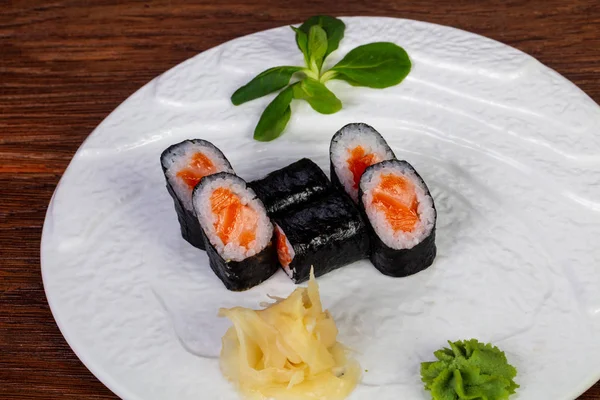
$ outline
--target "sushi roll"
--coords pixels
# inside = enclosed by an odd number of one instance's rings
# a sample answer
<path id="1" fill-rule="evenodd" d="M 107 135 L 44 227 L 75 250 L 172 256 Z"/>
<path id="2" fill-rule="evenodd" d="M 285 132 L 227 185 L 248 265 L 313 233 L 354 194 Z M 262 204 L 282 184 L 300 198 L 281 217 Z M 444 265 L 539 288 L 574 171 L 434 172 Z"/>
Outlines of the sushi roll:
<path id="1" fill-rule="evenodd" d="M 272 216 L 286 211 L 321 196 L 331 189 L 331 184 L 326 175 L 319 166 L 309 159 L 304 158 L 278 170 L 272 172 L 262 179 L 248 183 L 255 191 L 258 197 L 263 201 L 268 213 Z"/>
<path id="2" fill-rule="evenodd" d="M 358 189 L 360 178 L 367 167 L 382 161 L 395 159 L 395 155 L 383 137 L 372 127 L 363 123 L 351 123 L 340 129 L 332 138 L 330 146 L 330 159 L 331 167 L 330 169 L 331 181 L 335 187 L 348 193 L 354 202 L 358 203 Z"/>
<path id="3" fill-rule="evenodd" d="M 340 267 L 367 257 L 369 249 L 369 240 L 367 228 L 359 211 L 346 194 L 332 191 L 328 195 L 280 217 L 274 218 L 278 259 L 283 269 L 294 282 L 298 283 L 308 280 L 312 265 L 316 276 L 320 276 Z"/>
<path id="4" fill-rule="evenodd" d="M 273 226 L 261 201 L 243 179 L 229 173 L 222 172 L 205 177 L 196 187 L 193 192 L 193 206 L 203 233 L 205 245 L 211 268 L 229 290 L 238 291 L 246 290 L 268 279 L 278 268 L 276 249 L 272 242 Z"/>
<path id="5" fill-rule="evenodd" d="M 163 171 L 166 181 L 167 190 L 173 199 L 181 230 L 182 237 L 196 248 L 204 249 L 204 243 L 201 230 L 192 205 L 192 192 L 194 188 L 203 177 L 219 172 L 225 172 L 234 173 L 231 165 L 221 151 L 208 141 L 197 139 L 193 139 L 174 144 L 163 151 L 160 158 Z"/>
<path id="6" fill-rule="evenodd" d="M 368 167 L 360 179 L 359 194 L 361 209 L 367 217 L 371 230 L 371 245 L 370 258 L 375 267 L 384 274 L 395 277 L 401 277 L 414 274 L 430 266 L 433 262 L 436 255 L 435 235 L 436 219 L 436 211 L 433 199 L 424 181 L 407 161 L 389 160 Z"/>

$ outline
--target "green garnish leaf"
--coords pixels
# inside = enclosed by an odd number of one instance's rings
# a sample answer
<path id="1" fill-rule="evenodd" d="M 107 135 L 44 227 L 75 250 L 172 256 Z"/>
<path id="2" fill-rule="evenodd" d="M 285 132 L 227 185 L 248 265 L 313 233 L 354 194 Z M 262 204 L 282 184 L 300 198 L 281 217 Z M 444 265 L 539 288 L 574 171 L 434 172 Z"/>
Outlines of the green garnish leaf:
<path id="1" fill-rule="evenodd" d="M 332 114 L 338 111 L 342 108 L 342 102 L 322 83 L 311 78 L 306 78 L 293 87 L 294 99 L 302 99 L 307 101 L 315 111 L 324 114 Z"/>
<path id="2" fill-rule="evenodd" d="M 306 65 L 302 67 L 290 66 L 275 67 L 264 71 L 232 94 L 231 101 L 235 106 L 283 89 L 265 109 L 255 129 L 254 138 L 260 141 L 270 141 L 280 136 L 289 122 L 291 115 L 291 100 L 296 99 L 306 100 L 315 111 L 324 114 L 333 114 L 342 108 L 342 102 L 324 85 L 330 79 L 344 80 L 355 86 L 362 86 L 374 88 L 383 88 L 395 85 L 401 82 L 411 70 L 411 63 L 405 51 L 395 44 L 386 42 L 373 43 L 357 47 L 351 51 L 338 63 L 332 68 L 326 71 L 322 70 L 327 56 L 337 49 L 344 35 L 345 25 L 341 20 L 328 16 L 314 16 L 305 21 L 300 27 L 290 26 L 295 33 L 296 43 L 303 55 Z M 441 358 L 451 360 L 461 355 L 454 349 L 446 349 L 439 353 Z M 289 85 L 295 73 L 297 81 Z"/>
<path id="3" fill-rule="evenodd" d="M 475 338 L 467 341 L 448 342 L 451 349 L 446 348 L 433 352 L 438 361 L 421 363 L 421 378 L 425 385 L 425 389 L 431 392 L 432 400 L 507 400 L 510 395 L 514 394 L 519 385 L 513 381 L 517 373 L 515 368 L 509 364 L 504 353 L 496 347 L 489 344 L 480 343 Z"/>
<path id="4" fill-rule="evenodd" d="M 298 28 L 291 26 L 291 28 L 296 34 L 296 42 L 298 47 L 303 54 L 306 65 L 309 65 L 310 61 L 309 59 L 308 44 L 308 35 L 303 31 Z"/>
<path id="5" fill-rule="evenodd" d="M 411 62 L 405 50 L 393 43 L 385 42 L 378 42 L 360 46 L 352 50 L 339 62 L 330 70 L 334 73 L 333 79 L 337 79 L 344 80 L 354 86 L 362 86 L 374 88 L 384 88 L 393 86 L 399 83 L 407 76 L 411 69 Z"/>
<path id="6" fill-rule="evenodd" d="M 330 54 L 337 49 L 344 35 L 345 25 L 341 20 L 330 16 L 323 15 L 319 16 L 314 16 L 305 21 L 299 28 L 302 31 L 308 36 L 312 26 L 318 25 L 325 31 L 327 38 L 327 49 L 323 57 L 323 60 Z"/>
<path id="7" fill-rule="evenodd" d="M 308 40 L 309 68 L 313 70 L 317 73 L 319 73 L 321 69 L 326 51 L 328 46 L 327 39 L 327 35 L 325 31 L 318 25 L 313 25 L 309 31 Z"/>
<path id="8" fill-rule="evenodd" d="M 279 137 L 285 128 L 291 116 L 291 109 L 290 104 L 293 98 L 293 87 L 296 85 L 291 85 L 279 93 L 275 98 L 265 109 L 254 131 L 254 139 L 260 141 L 270 141 Z"/>
<path id="9" fill-rule="evenodd" d="M 281 66 L 279 67 L 274 67 L 262 72 L 249 82 L 235 91 L 231 98 L 232 103 L 235 105 L 239 105 L 274 92 L 288 85 L 293 75 L 303 69 L 301 67 L 289 66 Z"/>

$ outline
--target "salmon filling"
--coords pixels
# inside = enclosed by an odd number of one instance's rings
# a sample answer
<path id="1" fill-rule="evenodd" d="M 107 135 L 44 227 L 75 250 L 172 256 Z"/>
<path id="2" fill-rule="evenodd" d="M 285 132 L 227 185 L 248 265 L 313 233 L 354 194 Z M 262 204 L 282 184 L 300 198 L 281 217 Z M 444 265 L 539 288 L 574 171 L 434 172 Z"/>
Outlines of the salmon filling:
<path id="1" fill-rule="evenodd" d="M 372 194 L 372 205 L 378 210 L 384 214 L 388 222 L 395 231 L 399 231 L 409 232 L 413 230 L 419 221 L 418 208 L 418 203 L 414 184 L 402 176 L 390 174 L 381 175 L 378 186 L 373 189 Z"/>
<path id="2" fill-rule="evenodd" d="M 212 161 L 204 154 L 200 152 L 196 152 L 191 158 L 187 168 L 180 170 L 176 175 L 185 182 L 191 190 L 193 189 L 203 177 L 213 174 L 217 172 L 216 168 Z"/>
<path id="3" fill-rule="evenodd" d="M 256 211 L 248 205 L 243 205 L 238 195 L 226 188 L 217 188 L 210 196 L 211 210 L 217 219 L 214 225 L 215 231 L 218 236 L 225 245 L 232 243 L 237 244 L 248 249 L 251 242 L 256 239 L 256 232 L 258 228 L 258 215 Z"/>
<path id="4" fill-rule="evenodd" d="M 351 150 L 348 150 L 349 156 L 347 160 L 347 164 L 349 169 L 353 175 L 353 187 L 357 190 L 360 180 L 361 176 L 368 167 L 381 161 L 377 155 L 373 153 L 367 153 L 363 147 L 360 145 Z"/>
<path id="5" fill-rule="evenodd" d="M 286 236 L 284 232 L 276 225 L 277 248 L 277 252 L 279 261 L 281 265 L 288 268 L 293 259 L 290 250 L 288 246 L 288 241 Z"/>

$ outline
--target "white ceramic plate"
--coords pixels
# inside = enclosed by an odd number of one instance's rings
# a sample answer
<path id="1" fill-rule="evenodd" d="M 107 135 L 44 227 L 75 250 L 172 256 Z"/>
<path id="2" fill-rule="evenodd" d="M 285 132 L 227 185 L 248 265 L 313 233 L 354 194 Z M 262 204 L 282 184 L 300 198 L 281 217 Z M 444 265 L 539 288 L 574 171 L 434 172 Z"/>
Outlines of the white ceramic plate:
<path id="1" fill-rule="evenodd" d="M 163 149 L 186 138 L 206 138 L 223 150 L 240 176 L 251 180 L 303 157 L 311 157 L 328 171 L 328 144 L 333 133 L 346 123 L 362 121 L 371 124 L 387 138 L 397 155 L 413 164 L 431 188 L 438 210 L 438 258 L 430 269 L 409 278 L 395 279 L 381 275 L 365 260 L 319 278 L 324 301 L 338 323 L 341 341 L 357 350 L 361 365 L 368 370 L 351 399 L 427 399 L 419 378 L 419 362 L 432 359 L 432 352 L 450 340 L 474 338 L 498 344 L 517 368 L 520 389 L 515 399 L 567 399 L 576 397 L 600 377 L 600 108 L 574 85 L 529 56 L 497 42 L 456 29 L 408 20 L 358 17 L 344 19 L 348 28 L 339 50 L 333 54 L 327 64 L 337 61 L 354 46 L 375 41 L 393 41 L 406 48 L 415 67 L 403 84 L 383 91 L 351 87 L 340 81 L 329 85 L 345 104 L 342 111 L 329 117 L 312 112 L 306 103 L 295 102 L 288 131 L 272 143 L 254 142 L 251 133 L 270 96 L 235 108 L 228 99 L 233 91 L 263 69 L 278 65 L 300 65 L 303 60 L 288 26 L 239 38 L 198 55 L 151 81 L 115 110 L 84 142 L 66 171 L 48 209 L 42 240 L 42 271 L 48 300 L 60 329 L 81 360 L 106 386 L 125 399 L 237 399 L 236 391 L 221 377 L 217 358 L 221 336 L 229 322 L 215 317 L 220 306 L 242 305 L 255 308 L 268 294 L 285 296 L 295 288 L 281 271 L 267 282 L 244 293 L 227 292 L 208 266 L 206 255 L 181 239 L 173 204 L 165 188 L 158 157 Z"/>

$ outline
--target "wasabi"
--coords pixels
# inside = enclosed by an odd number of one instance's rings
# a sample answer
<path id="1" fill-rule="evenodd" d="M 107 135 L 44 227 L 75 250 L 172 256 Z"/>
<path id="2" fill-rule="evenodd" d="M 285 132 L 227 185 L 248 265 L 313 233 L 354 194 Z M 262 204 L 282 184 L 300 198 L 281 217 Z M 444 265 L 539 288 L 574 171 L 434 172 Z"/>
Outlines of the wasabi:
<path id="1" fill-rule="evenodd" d="M 519 386 L 513 380 L 517 373 L 516 369 L 509 364 L 504 353 L 496 347 L 489 344 L 482 343 L 475 339 L 454 342 L 448 341 L 450 348 L 444 348 L 433 353 L 438 361 L 421 363 L 421 375 L 426 390 L 431 392 L 432 400 L 504 400 L 509 398 Z"/>

